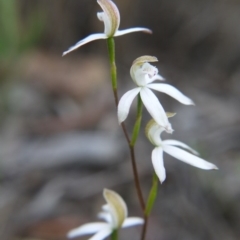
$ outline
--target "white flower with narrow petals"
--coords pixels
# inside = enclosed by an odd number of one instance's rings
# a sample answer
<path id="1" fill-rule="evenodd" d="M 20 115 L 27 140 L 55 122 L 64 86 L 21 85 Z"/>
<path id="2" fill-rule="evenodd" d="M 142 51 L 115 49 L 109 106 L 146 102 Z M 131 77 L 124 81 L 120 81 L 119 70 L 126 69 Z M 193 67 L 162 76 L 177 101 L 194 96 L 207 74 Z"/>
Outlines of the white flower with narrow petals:
<path id="1" fill-rule="evenodd" d="M 153 32 L 149 29 L 140 27 L 131 28 L 124 30 L 117 30 L 119 29 L 120 21 L 120 16 L 119 11 L 116 5 L 110 0 L 97 0 L 98 4 L 99 4 L 103 11 L 98 13 L 97 14 L 98 19 L 104 23 L 104 33 L 98 33 L 90 35 L 82 40 L 78 42 L 73 46 L 63 53 L 63 56 L 69 53 L 70 52 L 75 50 L 83 45 L 92 41 L 102 39 L 106 39 L 111 37 L 115 37 L 123 35 L 134 32 L 140 32 L 140 31 L 148 33 L 152 33 Z"/>
<path id="2" fill-rule="evenodd" d="M 179 160 L 198 168 L 206 170 L 218 169 L 217 166 L 195 155 L 200 155 L 195 150 L 191 148 L 186 144 L 176 140 L 161 140 L 160 134 L 164 131 L 164 128 L 160 126 L 152 119 L 147 125 L 146 130 L 146 134 L 151 143 L 156 146 L 152 152 L 152 161 L 154 169 L 161 183 L 165 180 L 166 176 L 166 172 L 164 166 L 163 156 L 163 152 L 165 152 Z M 184 148 L 192 153 L 190 153 L 180 148 Z"/>
<path id="3" fill-rule="evenodd" d="M 151 90 L 154 90 L 165 93 L 169 95 L 177 100 L 181 103 L 187 105 L 194 105 L 193 101 L 178 90 L 174 87 L 168 84 L 162 83 L 152 83 L 153 81 L 158 80 L 164 80 L 164 78 L 158 74 L 158 69 L 155 67 L 149 64 L 149 62 L 154 62 L 158 61 L 156 57 L 148 56 L 143 56 L 138 58 L 134 61 L 132 66 L 130 72 L 131 77 L 138 87 L 133 89 L 129 91 L 123 95 L 119 102 L 118 109 L 118 117 L 119 123 L 123 122 L 127 118 L 129 111 L 131 105 L 135 97 L 139 94 L 143 103 L 148 111 L 152 117 L 160 126 L 164 127 L 166 131 L 170 133 L 173 131 L 165 112 L 162 106 L 157 98 Z"/>
<path id="4" fill-rule="evenodd" d="M 72 230 L 67 234 L 68 238 L 73 238 L 89 234 L 95 234 L 88 240 L 100 240 L 104 239 L 113 233 L 113 231 L 122 228 L 143 224 L 144 220 L 138 217 L 127 217 L 128 213 L 126 204 L 120 195 L 113 191 L 104 188 L 103 195 L 107 203 L 107 204 L 102 207 L 103 211 L 98 214 L 99 217 L 107 222 L 97 222 L 85 224 L 77 228 Z"/>

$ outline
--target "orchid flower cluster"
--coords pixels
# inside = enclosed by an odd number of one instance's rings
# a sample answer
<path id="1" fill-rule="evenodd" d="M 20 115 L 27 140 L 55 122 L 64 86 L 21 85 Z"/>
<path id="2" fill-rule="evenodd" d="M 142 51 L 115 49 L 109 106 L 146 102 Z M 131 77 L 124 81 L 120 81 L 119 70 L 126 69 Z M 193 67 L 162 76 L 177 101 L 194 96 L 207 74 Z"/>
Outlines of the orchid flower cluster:
<path id="1" fill-rule="evenodd" d="M 99 218 L 105 220 L 105 222 L 97 222 L 85 224 L 75 229 L 71 230 L 68 234 L 68 238 L 73 238 L 88 234 L 95 234 L 88 240 L 102 240 L 109 236 L 114 240 L 118 240 L 118 229 L 143 224 L 141 239 L 145 240 L 148 219 L 156 197 L 158 179 L 162 184 L 166 178 L 166 172 L 163 159 L 163 151 L 181 161 L 204 170 L 218 169 L 215 165 L 199 157 L 199 154 L 193 149 L 184 143 L 176 140 L 162 140 L 160 136 L 162 132 L 172 133 L 173 131 L 169 118 L 175 115 L 174 113 L 166 113 L 163 107 L 153 91 L 153 90 L 164 93 L 175 99 L 179 102 L 185 105 L 194 105 L 193 101 L 173 86 L 163 82 L 165 79 L 158 73 L 158 69 L 150 63 L 158 61 L 156 57 L 145 55 L 134 60 L 130 70 L 130 75 L 133 81 L 137 86 L 124 94 L 119 101 L 117 90 L 117 74 L 115 60 L 115 52 L 114 37 L 134 32 L 139 32 L 152 33 L 150 29 L 141 27 L 137 27 L 124 30 L 119 30 L 120 20 L 120 15 L 117 6 L 110 0 L 96 0 L 104 12 L 97 13 L 98 19 L 104 23 L 104 33 L 97 33 L 89 36 L 78 42 L 62 54 L 65 55 L 94 40 L 103 39 L 107 39 L 109 59 L 111 67 L 111 73 L 112 87 L 116 103 L 118 120 L 121 126 L 129 146 L 132 164 L 135 185 L 142 211 L 143 218 L 137 217 L 127 217 L 127 208 L 126 204 L 119 194 L 111 190 L 104 189 L 103 194 L 107 204 L 102 207 L 102 211 L 98 215 Z M 135 145 L 141 125 L 142 111 L 144 105 L 152 118 L 146 126 L 146 135 L 149 140 L 154 146 L 151 157 L 154 170 L 154 177 L 153 184 L 146 202 L 144 200 L 140 184 L 134 150 Z M 132 133 L 130 138 L 124 123 L 127 118 L 133 101 L 138 95 L 138 107 L 136 121 Z M 155 81 L 161 81 L 156 84 Z"/>

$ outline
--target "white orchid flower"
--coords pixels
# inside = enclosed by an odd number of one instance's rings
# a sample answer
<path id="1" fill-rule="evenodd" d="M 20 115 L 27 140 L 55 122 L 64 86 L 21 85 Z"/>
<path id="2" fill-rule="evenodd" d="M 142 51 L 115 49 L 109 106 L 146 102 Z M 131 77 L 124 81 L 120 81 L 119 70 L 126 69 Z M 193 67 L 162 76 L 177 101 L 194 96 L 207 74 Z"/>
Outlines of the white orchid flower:
<path id="1" fill-rule="evenodd" d="M 176 140 L 161 140 L 160 135 L 164 130 L 164 128 L 160 126 L 152 119 L 146 126 L 146 135 L 150 141 L 155 147 L 152 153 L 152 161 L 154 169 L 161 183 L 165 180 L 166 176 L 166 172 L 164 166 L 163 156 L 163 152 L 165 152 L 179 160 L 198 168 L 206 170 L 217 169 L 217 166 L 195 155 L 200 155 L 195 150 L 191 148 L 186 144 Z M 181 149 L 181 147 L 191 152 L 190 153 Z"/>
<path id="2" fill-rule="evenodd" d="M 128 213 L 126 204 L 120 195 L 113 191 L 104 188 L 103 195 L 107 203 L 107 204 L 103 206 L 103 212 L 100 212 L 98 216 L 107 222 L 97 222 L 85 224 L 77 228 L 72 230 L 67 234 L 68 238 L 73 238 L 89 234 L 95 234 L 88 240 L 100 240 L 104 239 L 113 233 L 113 231 L 117 230 L 121 228 L 124 228 L 136 225 L 143 224 L 144 220 L 138 217 L 127 217 Z"/>
<path id="3" fill-rule="evenodd" d="M 174 87 L 168 84 L 160 83 L 152 83 L 153 81 L 158 80 L 164 80 L 164 78 L 158 74 L 158 69 L 155 67 L 149 64 L 149 62 L 154 62 L 158 61 L 156 57 L 148 56 L 143 56 L 138 58 L 134 61 L 130 71 L 131 77 L 138 87 L 133 89 L 129 91 L 123 95 L 119 102 L 118 109 L 118 117 L 119 123 L 123 122 L 127 118 L 129 111 L 131 105 L 135 97 L 139 94 L 143 103 L 150 114 L 154 120 L 168 132 L 172 134 L 172 128 L 169 122 L 165 112 L 162 106 L 157 98 L 154 94 L 151 89 L 166 93 L 177 100 L 183 104 L 188 105 L 194 105 L 193 101 L 184 95 L 178 90 Z"/>
<path id="4" fill-rule="evenodd" d="M 63 56 L 69 53 L 70 52 L 75 50 L 83 45 L 92 41 L 102 39 L 106 39 L 111 37 L 115 37 L 123 35 L 134 32 L 138 32 L 140 31 L 148 33 L 152 33 L 153 32 L 149 29 L 140 27 L 131 28 L 124 30 L 118 30 L 120 23 L 120 16 L 119 11 L 116 5 L 110 0 L 97 0 L 98 4 L 99 4 L 103 11 L 104 12 L 97 13 L 97 16 L 100 21 L 103 21 L 104 25 L 104 33 L 98 33 L 90 35 L 82 40 L 78 42 L 73 46 L 63 53 Z"/>

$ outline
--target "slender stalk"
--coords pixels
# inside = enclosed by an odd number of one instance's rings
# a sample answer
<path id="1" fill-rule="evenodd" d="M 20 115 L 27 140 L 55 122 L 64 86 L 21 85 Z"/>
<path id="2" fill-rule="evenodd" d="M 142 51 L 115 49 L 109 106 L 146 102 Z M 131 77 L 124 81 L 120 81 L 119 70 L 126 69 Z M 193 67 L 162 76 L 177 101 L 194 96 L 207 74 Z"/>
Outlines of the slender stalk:
<path id="1" fill-rule="evenodd" d="M 142 230 L 141 236 L 141 240 L 144 240 L 146 236 L 147 229 L 148 225 L 148 216 L 145 215 L 144 218 L 144 224 Z"/>
<path id="2" fill-rule="evenodd" d="M 131 157 L 131 160 L 133 172 L 134 175 L 135 185 L 137 192 L 141 208 L 143 212 L 144 215 L 145 207 L 145 203 L 141 189 L 140 182 L 139 180 L 137 168 L 135 156 L 134 146 L 129 145 Z"/>
<path id="3" fill-rule="evenodd" d="M 140 185 L 139 176 L 137 168 L 135 154 L 134 145 L 129 136 L 124 123 L 121 123 L 121 126 L 128 144 L 130 152 L 133 172 L 135 185 L 138 197 L 143 214 L 144 214 L 145 208 L 145 204 L 142 192 Z M 118 97 L 117 88 L 117 70 L 115 60 L 115 48 L 114 39 L 112 38 L 108 38 L 107 41 L 108 50 L 110 63 L 111 67 L 111 71 L 112 87 L 114 95 L 116 107 L 118 106 L 118 101 L 119 101 Z M 137 134 L 138 136 L 138 131 Z"/>
<path id="4" fill-rule="evenodd" d="M 118 231 L 116 230 L 114 230 L 111 235 L 111 240 L 118 240 Z"/>
<path id="5" fill-rule="evenodd" d="M 115 60 L 115 43 L 113 38 L 108 38 L 107 41 L 109 57 L 109 59 L 111 67 L 111 76 L 112 84 L 112 88 L 115 93 L 114 94 L 116 106 L 118 103 L 118 98 L 116 92 L 117 94 L 117 70 Z"/>

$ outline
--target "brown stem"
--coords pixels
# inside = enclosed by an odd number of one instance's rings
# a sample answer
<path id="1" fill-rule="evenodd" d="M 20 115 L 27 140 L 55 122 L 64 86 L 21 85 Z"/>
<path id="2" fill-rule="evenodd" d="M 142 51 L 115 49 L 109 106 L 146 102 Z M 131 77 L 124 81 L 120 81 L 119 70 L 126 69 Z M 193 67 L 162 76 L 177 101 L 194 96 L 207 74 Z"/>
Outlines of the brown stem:
<path id="1" fill-rule="evenodd" d="M 139 200 L 143 213 L 144 213 L 145 209 L 145 203 L 141 189 L 140 182 L 139 180 L 137 168 L 135 156 L 134 146 L 129 145 L 131 157 L 132 166 L 135 182 L 135 184 Z"/>
<path id="2" fill-rule="evenodd" d="M 135 154 L 134 146 L 131 145 L 131 141 L 127 132 L 125 124 L 122 121 L 121 126 L 123 131 L 126 139 L 127 140 L 130 151 L 132 167 L 133 171 L 135 186 L 137 191 L 138 197 L 141 207 L 141 208 L 144 214 L 145 208 L 145 203 L 142 192 L 140 184 L 139 178 L 136 161 Z M 118 105 L 118 97 L 117 90 L 113 90 L 114 94 L 115 102 L 117 108 Z"/>
<path id="3" fill-rule="evenodd" d="M 144 240 L 146 235 L 147 228 L 148 224 L 148 216 L 145 215 L 144 218 L 144 223 L 141 234 L 141 240 Z"/>

